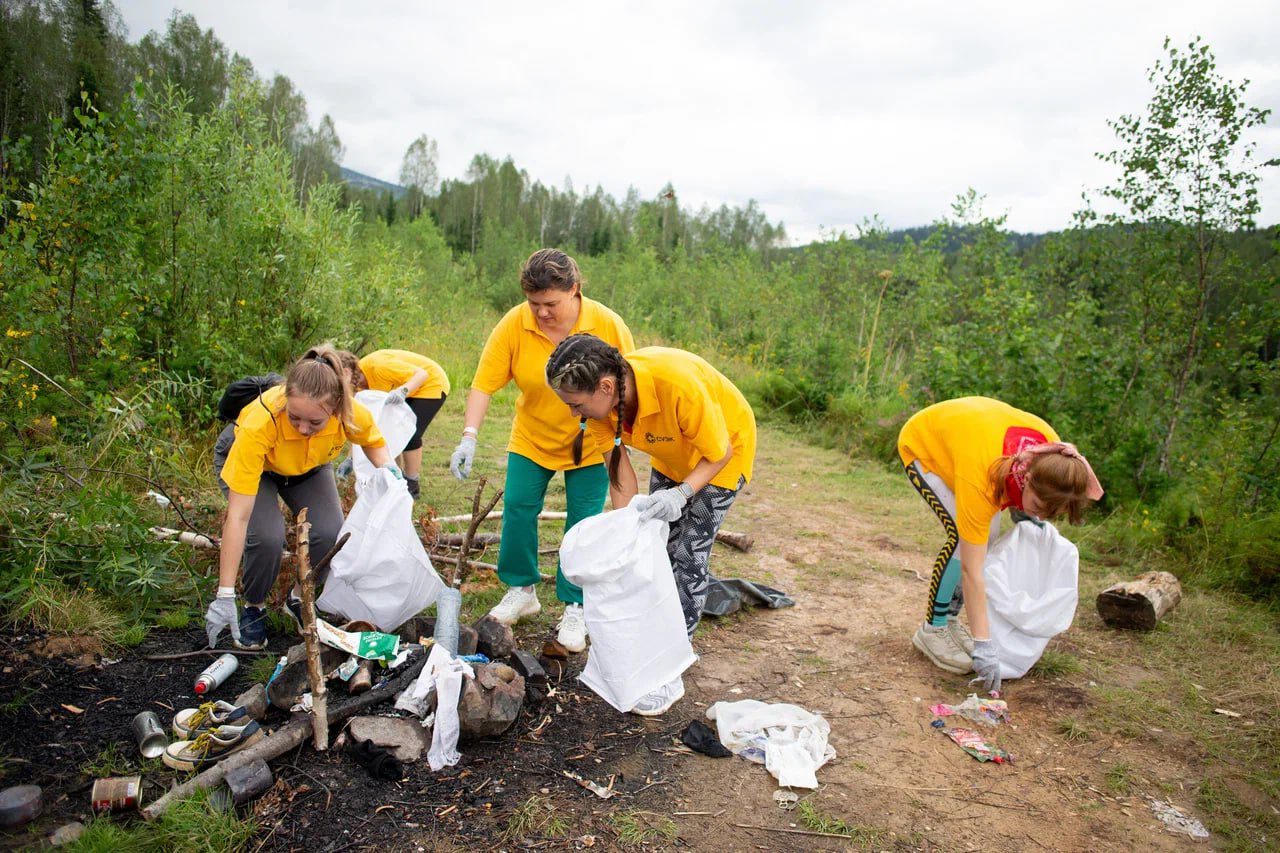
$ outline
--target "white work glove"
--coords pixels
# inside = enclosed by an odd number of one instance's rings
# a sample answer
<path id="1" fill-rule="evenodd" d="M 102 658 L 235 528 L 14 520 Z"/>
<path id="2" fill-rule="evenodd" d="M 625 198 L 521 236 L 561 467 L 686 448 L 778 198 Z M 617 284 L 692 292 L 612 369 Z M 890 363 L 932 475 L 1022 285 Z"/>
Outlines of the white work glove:
<path id="1" fill-rule="evenodd" d="M 638 511 L 642 521 L 657 519 L 672 523 L 679 519 L 687 502 L 686 498 L 678 489 L 670 488 L 644 495 L 638 493 L 627 506 Z"/>
<path id="2" fill-rule="evenodd" d="M 465 480 L 470 474 L 477 447 L 477 441 L 475 437 L 465 433 L 450 458 L 450 470 L 457 480 Z"/>
<path id="3" fill-rule="evenodd" d="M 979 682 L 987 692 L 993 695 L 999 695 L 1002 685 L 998 646 L 996 641 L 989 640 L 975 640 L 972 656 L 973 669 L 977 676 L 969 682 L 970 686 Z"/>
<path id="4" fill-rule="evenodd" d="M 219 587 L 217 595 L 210 604 L 205 615 L 205 626 L 209 648 L 215 647 L 219 636 L 225 628 L 229 628 L 231 636 L 234 641 L 239 641 L 241 637 L 234 587 L 225 588 Z"/>
<path id="5" fill-rule="evenodd" d="M 409 393 L 406 386 L 400 386 L 387 393 L 386 403 L 391 404 L 401 404 L 405 403 Z"/>
<path id="6" fill-rule="evenodd" d="M 396 479 L 403 481 L 404 477 L 403 473 L 396 463 L 394 461 L 390 461 L 383 466 L 383 469 L 391 472 Z"/>

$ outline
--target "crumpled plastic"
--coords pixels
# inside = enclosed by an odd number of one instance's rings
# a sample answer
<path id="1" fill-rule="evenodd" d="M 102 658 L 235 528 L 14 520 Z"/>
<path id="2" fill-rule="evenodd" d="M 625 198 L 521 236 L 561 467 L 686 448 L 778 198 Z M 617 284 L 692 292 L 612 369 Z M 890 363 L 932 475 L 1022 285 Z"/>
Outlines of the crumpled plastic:
<path id="1" fill-rule="evenodd" d="M 455 765 L 461 757 L 456 747 L 461 732 L 457 709 L 463 678 L 475 678 L 475 673 L 470 665 L 454 657 L 443 647 L 434 645 L 417 680 L 396 699 L 395 707 L 421 717 L 428 715 L 427 700 L 434 689 L 437 697 L 431 748 L 428 752 L 428 761 L 432 771 Z"/>
<path id="2" fill-rule="evenodd" d="M 1207 838 L 1211 835 L 1201 822 L 1184 814 L 1180 809 L 1167 802 L 1149 799 L 1149 804 L 1153 813 L 1170 832 L 1187 835 L 1192 838 Z"/>
<path id="3" fill-rule="evenodd" d="M 1012 754 L 998 747 L 993 746 L 987 743 L 983 735 L 970 729 L 955 727 L 942 731 L 947 736 L 965 751 L 980 762 L 993 762 L 999 764 L 1011 763 L 1015 760 Z"/>
<path id="4" fill-rule="evenodd" d="M 953 705 L 939 703 L 931 706 L 930 710 L 935 716 L 944 717 L 954 715 L 985 725 L 992 726 L 1010 722 L 1007 702 L 1003 700 L 983 698 L 971 693 L 961 704 Z"/>
<path id="5" fill-rule="evenodd" d="M 748 760 L 763 764 L 782 787 L 817 788 L 816 771 L 837 755 L 828 742 L 830 726 L 824 718 L 795 705 L 784 703 L 766 703 L 749 699 L 732 702 L 715 702 L 706 712 L 707 717 L 716 722 L 720 741 L 734 753 Z"/>
<path id="6" fill-rule="evenodd" d="M 733 753 L 720 742 L 714 730 L 701 721 L 694 718 L 681 733 L 681 741 L 691 749 L 699 753 L 715 758 L 730 757 Z"/>
<path id="7" fill-rule="evenodd" d="M 794 600 L 781 591 L 762 584 L 739 578 L 718 578 L 714 576 L 708 576 L 707 596 L 702 611 L 704 615 L 722 617 L 738 611 L 745 605 L 763 606 L 772 609 L 794 606 Z"/>

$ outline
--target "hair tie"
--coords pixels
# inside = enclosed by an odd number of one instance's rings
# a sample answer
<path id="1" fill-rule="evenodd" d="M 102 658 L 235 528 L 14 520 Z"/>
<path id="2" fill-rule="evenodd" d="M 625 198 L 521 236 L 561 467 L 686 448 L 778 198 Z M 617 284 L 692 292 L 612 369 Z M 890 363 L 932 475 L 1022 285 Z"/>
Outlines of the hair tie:
<path id="1" fill-rule="evenodd" d="M 614 441 L 614 446 L 620 446 L 622 442 L 620 436 L 615 436 Z"/>
<path id="2" fill-rule="evenodd" d="M 579 427 L 580 431 L 585 431 L 586 429 L 586 421 L 584 420 L 580 420 Z"/>

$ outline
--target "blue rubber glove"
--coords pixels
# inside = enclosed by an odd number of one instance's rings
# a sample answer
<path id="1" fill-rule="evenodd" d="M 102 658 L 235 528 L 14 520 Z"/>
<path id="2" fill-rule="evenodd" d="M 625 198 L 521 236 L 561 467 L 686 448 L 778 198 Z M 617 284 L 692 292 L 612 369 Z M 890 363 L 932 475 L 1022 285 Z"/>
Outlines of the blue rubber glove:
<path id="1" fill-rule="evenodd" d="M 989 693 L 998 694 L 1001 689 L 1002 683 L 1000 672 L 999 649 L 994 640 L 975 640 L 972 658 L 974 672 L 978 675 L 969 684 L 981 683 L 984 689 Z"/>
<path id="2" fill-rule="evenodd" d="M 403 473 L 393 460 L 383 465 L 383 469 L 389 471 L 398 480 L 402 481 L 405 479 Z"/>
<path id="3" fill-rule="evenodd" d="M 674 488 L 660 490 L 646 495 L 636 495 L 628 505 L 630 508 L 638 510 L 642 521 L 657 519 L 672 523 L 679 519 L 687 502 L 685 496 L 678 490 Z"/>

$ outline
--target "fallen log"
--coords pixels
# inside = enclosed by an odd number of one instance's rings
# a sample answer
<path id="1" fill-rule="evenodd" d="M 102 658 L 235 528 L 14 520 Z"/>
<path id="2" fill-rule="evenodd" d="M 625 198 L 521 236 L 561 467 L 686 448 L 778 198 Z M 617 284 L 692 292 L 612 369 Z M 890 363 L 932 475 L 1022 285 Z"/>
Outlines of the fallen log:
<path id="1" fill-rule="evenodd" d="M 1181 587 L 1176 577 L 1168 572 L 1157 571 L 1144 573 L 1134 580 L 1114 585 L 1100 592 L 1096 600 L 1096 606 L 1100 616 L 1108 626 L 1115 628 L 1149 631 L 1153 630 L 1161 618 L 1177 606 L 1181 599 Z"/>
<path id="2" fill-rule="evenodd" d="M 140 811 L 142 817 L 149 821 L 156 819 L 177 801 L 189 796 L 198 790 L 210 788 L 220 784 L 228 772 L 258 760 L 269 761 L 278 757 L 304 743 L 312 727 L 309 716 L 299 714 L 275 732 L 252 746 L 234 754 L 176 787 Z M 404 672 L 380 687 L 332 706 L 328 709 L 327 720 L 329 725 L 336 725 L 364 709 L 388 700 L 407 687 L 416 679 L 426 662 L 425 653 L 420 660 L 407 666 Z"/>
<path id="3" fill-rule="evenodd" d="M 435 545 L 456 548 L 462 546 L 466 534 L 455 534 L 441 533 L 435 541 Z M 477 533 L 472 540 L 472 546 L 486 546 L 498 544 L 501 538 L 501 534 L 491 533 Z"/>
<path id="4" fill-rule="evenodd" d="M 150 533 L 158 539 L 163 540 L 175 539 L 181 543 L 204 549 L 217 549 L 218 544 L 209 537 L 202 534 L 190 531 L 181 531 L 170 528 L 157 526 L 149 529 Z"/>

